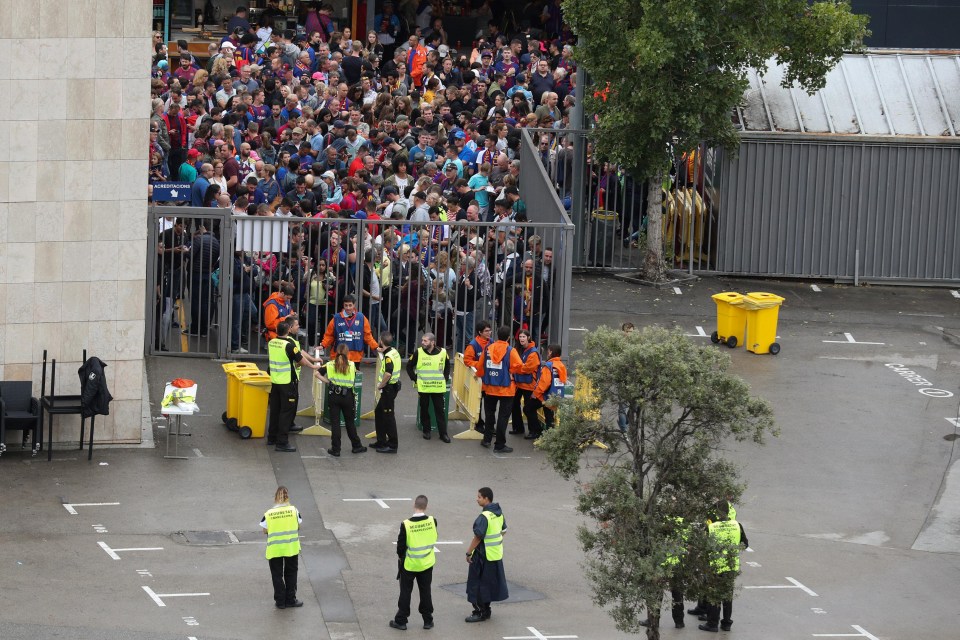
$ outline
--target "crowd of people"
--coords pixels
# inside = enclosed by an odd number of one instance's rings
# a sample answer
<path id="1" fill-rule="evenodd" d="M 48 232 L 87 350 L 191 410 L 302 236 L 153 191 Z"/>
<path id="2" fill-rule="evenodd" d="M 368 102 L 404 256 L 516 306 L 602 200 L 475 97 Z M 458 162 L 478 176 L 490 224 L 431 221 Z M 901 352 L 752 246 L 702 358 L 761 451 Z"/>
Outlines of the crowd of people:
<path id="1" fill-rule="evenodd" d="M 231 273 L 233 305 L 230 347 L 235 354 L 263 348 L 260 332 L 269 340 L 271 298 L 299 313 L 306 344 L 313 347 L 347 295 L 354 295 L 376 331 L 391 330 L 403 355 L 412 354 L 423 331 L 434 332 L 440 345 L 462 352 L 478 320 L 530 331 L 535 343 L 547 342 L 553 299 L 553 242 L 527 224 L 527 211 L 519 190 L 521 129 L 562 130 L 577 96 L 576 69 L 557 3 L 543 3 L 542 11 L 507 36 L 491 18 L 485 31 L 459 51 L 447 39 L 437 7 L 424 25 L 398 20 L 389 1 L 365 40 L 353 40 L 348 27 L 338 30 L 327 5 L 308 9 L 301 30 L 275 30 L 269 7 L 253 25 L 242 6 L 229 23 L 229 32 L 204 61 L 193 55 L 181 41 L 175 55 L 155 33 L 150 130 L 150 182 L 173 181 L 190 183 L 190 205 L 258 218 L 310 218 L 288 226 L 289 246 L 283 251 L 237 251 L 221 246 L 219 224 L 193 216 L 162 222 L 157 275 L 157 349 L 169 349 L 173 301 L 190 293 L 190 322 L 183 332 L 205 337 L 217 308 L 210 302 L 225 270 Z"/>

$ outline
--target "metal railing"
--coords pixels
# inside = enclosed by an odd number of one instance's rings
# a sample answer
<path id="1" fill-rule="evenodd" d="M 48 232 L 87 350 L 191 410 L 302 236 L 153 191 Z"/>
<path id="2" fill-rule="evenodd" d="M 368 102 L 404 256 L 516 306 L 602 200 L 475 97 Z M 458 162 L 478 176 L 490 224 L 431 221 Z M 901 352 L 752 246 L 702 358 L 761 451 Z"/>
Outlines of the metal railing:
<path id="1" fill-rule="evenodd" d="M 567 345 L 573 230 L 571 223 L 498 221 L 490 222 L 451 221 L 412 224 L 404 220 L 376 220 L 232 216 L 230 210 L 186 207 L 153 207 L 149 217 L 148 246 L 153 248 L 148 266 L 146 353 L 208 357 L 266 356 L 266 304 L 284 286 L 293 291 L 288 305 L 300 318 L 300 340 L 305 348 L 320 345 L 333 315 L 341 311 L 345 296 L 356 296 L 358 309 L 369 319 L 374 337 L 389 328 L 401 353 L 412 354 L 424 332 L 435 333 L 438 343 L 459 353 L 472 338 L 480 320 L 531 332 L 537 342 Z"/>
<path id="2" fill-rule="evenodd" d="M 524 134 L 531 136 L 535 151 L 524 158 L 524 180 L 530 180 L 529 162 L 538 162 L 543 166 L 548 180 L 577 230 L 574 269 L 600 271 L 635 271 L 641 269 L 646 236 L 647 179 L 633 176 L 616 165 L 596 160 L 587 130 L 526 129 Z M 714 186 L 720 162 L 714 150 L 703 145 L 694 152 L 678 157 L 670 169 L 663 196 L 663 221 L 664 255 L 669 268 L 686 270 L 690 273 L 715 270 L 718 203 Z M 582 174 L 578 172 L 577 153 L 584 153 Z"/>

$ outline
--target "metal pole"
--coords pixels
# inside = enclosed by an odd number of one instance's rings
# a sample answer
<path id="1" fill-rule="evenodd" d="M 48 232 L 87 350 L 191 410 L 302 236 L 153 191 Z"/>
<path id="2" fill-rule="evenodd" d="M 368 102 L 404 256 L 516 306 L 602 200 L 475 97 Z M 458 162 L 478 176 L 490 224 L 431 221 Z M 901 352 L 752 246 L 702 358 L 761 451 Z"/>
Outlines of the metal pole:
<path id="1" fill-rule="evenodd" d="M 571 215 L 575 228 L 572 251 L 574 267 L 583 267 L 585 262 L 586 218 L 587 211 L 585 192 L 587 134 L 578 132 L 574 137 L 571 201 Z M 579 94 L 575 102 L 571 119 L 571 128 L 578 131 L 583 131 L 587 130 L 583 101 L 588 82 L 586 70 L 582 66 L 577 69 Z M 585 46 L 582 38 L 577 46 Z"/>

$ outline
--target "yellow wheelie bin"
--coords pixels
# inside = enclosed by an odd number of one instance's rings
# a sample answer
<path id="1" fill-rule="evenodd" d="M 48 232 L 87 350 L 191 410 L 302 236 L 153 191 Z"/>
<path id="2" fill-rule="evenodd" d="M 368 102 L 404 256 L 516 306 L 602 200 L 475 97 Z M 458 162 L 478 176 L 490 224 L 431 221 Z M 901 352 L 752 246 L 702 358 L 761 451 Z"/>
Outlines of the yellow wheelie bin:
<path id="1" fill-rule="evenodd" d="M 746 338 L 746 349 L 757 354 L 768 354 L 777 355 L 780 351 L 780 345 L 776 342 L 779 308 L 785 299 L 772 293 L 760 292 L 751 292 L 744 296 L 743 305 L 746 312 L 747 321 Z"/>
<path id="2" fill-rule="evenodd" d="M 225 410 L 222 415 L 222 420 L 227 427 L 232 430 L 236 430 L 237 426 L 236 420 L 239 410 L 239 403 L 240 384 L 238 378 L 235 374 L 241 372 L 258 371 L 256 363 L 246 362 L 229 362 L 222 365 L 223 370 L 226 374 L 226 405 Z"/>
<path id="3" fill-rule="evenodd" d="M 244 439 L 265 437 L 269 398 L 272 384 L 268 373 L 261 371 L 248 371 L 236 373 L 239 383 L 239 392 L 237 424 L 240 437 Z"/>
<path id="4" fill-rule="evenodd" d="M 744 341 L 746 322 L 746 312 L 743 306 L 744 295 L 734 292 L 722 292 L 711 296 L 717 305 L 717 330 L 711 334 L 710 339 L 714 344 L 723 343 L 733 349 Z"/>

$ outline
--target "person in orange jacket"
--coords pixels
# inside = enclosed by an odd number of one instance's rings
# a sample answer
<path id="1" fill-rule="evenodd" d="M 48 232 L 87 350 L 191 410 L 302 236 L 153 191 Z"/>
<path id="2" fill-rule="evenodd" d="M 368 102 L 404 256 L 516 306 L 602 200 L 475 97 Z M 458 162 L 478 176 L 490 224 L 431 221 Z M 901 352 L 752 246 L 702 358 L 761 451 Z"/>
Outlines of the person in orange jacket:
<path id="1" fill-rule="evenodd" d="M 352 294 L 344 297 L 342 311 L 334 316 L 328 323 L 321 345 L 328 353 L 332 353 L 341 342 L 349 347 L 348 358 L 353 363 L 362 361 L 364 343 L 372 349 L 376 349 L 380 345 L 372 336 L 369 320 L 361 313 L 356 311 L 356 298 Z"/>
<path id="2" fill-rule="evenodd" d="M 472 341 L 464 348 L 463 354 L 463 360 L 465 365 L 473 369 L 475 374 L 479 377 L 477 370 L 482 352 L 490 342 L 492 332 L 492 328 L 489 322 L 484 320 L 479 322 L 476 327 L 476 335 Z M 474 429 L 479 432 L 483 433 L 485 429 L 484 419 L 481 411 Z M 481 407 L 484 394 L 481 391 Z"/>
<path id="3" fill-rule="evenodd" d="M 485 431 L 481 445 L 489 448 L 495 434 L 494 452 L 509 453 L 514 450 L 506 445 L 506 427 L 511 415 L 516 389 L 512 376 L 522 371 L 523 363 L 516 349 L 508 343 L 511 331 L 508 326 L 501 326 L 497 333 L 497 341 L 490 344 L 483 350 L 478 367 L 478 372 L 482 380 L 482 389 L 484 394 L 483 405 L 485 416 Z"/>
<path id="4" fill-rule="evenodd" d="M 277 327 L 278 323 L 294 314 L 291 307 L 291 302 L 294 296 L 295 290 L 293 285 L 289 283 L 285 283 L 281 285 L 280 290 L 271 294 L 267 300 L 263 303 L 264 313 L 264 333 L 267 341 L 271 340 L 277 337 Z"/>
<path id="5" fill-rule="evenodd" d="M 536 385 L 536 377 L 541 365 L 541 359 L 530 331 L 523 329 L 517 333 L 516 342 L 523 365 L 521 372 L 514 376 L 514 381 L 517 386 L 512 411 L 512 425 L 511 434 L 523 435 L 525 431 L 523 419 L 526 409 Z M 523 439 L 533 439 L 537 437 L 528 418 L 530 432 Z"/>
<path id="6" fill-rule="evenodd" d="M 528 419 L 530 434 L 535 439 L 541 435 L 543 429 L 540 422 L 538 412 L 541 407 L 543 408 L 547 429 L 554 427 L 554 410 L 545 404 L 552 399 L 562 397 L 567 379 L 567 371 L 565 365 L 560 359 L 562 353 L 561 346 L 557 344 L 552 344 L 547 347 L 547 361 L 541 365 L 537 374 L 535 388 L 529 402 L 525 403 L 524 412 Z"/>
<path id="7" fill-rule="evenodd" d="M 428 52 L 427 48 L 420 43 L 419 37 L 415 34 L 411 34 L 408 40 L 409 46 L 406 56 L 406 60 L 407 70 L 415 86 L 419 89 L 422 85 L 422 80 L 424 73 L 424 66 L 427 60 Z"/>

